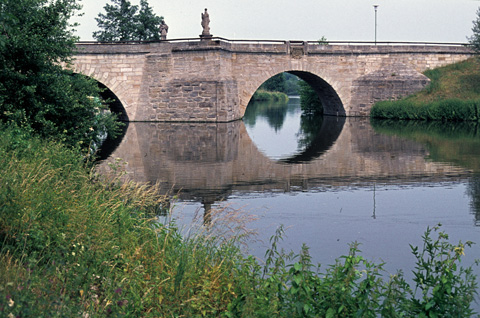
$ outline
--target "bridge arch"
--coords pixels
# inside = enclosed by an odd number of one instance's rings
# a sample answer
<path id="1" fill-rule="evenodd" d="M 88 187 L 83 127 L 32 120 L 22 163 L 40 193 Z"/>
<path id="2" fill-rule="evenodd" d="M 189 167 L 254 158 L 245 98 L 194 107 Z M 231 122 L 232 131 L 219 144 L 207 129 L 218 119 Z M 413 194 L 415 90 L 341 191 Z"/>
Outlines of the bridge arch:
<path id="1" fill-rule="evenodd" d="M 127 111 L 126 112 L 124 101 L 123 103 L 120 96 L 116 93 L 108 86 L 103 81 L 99 80 L 97 76 L 91 72 L 85 72 L 85 70 L 79 69 L 74 67 L 69 69 L 75 74 L 78 74 L 89 78 L 94 80 L 97 84 L 101 91 L 100 96 L 103 100 L 107 102 L 107 106 L 108 106 L 111 112 L 117 114 L 119 120 L 126 122 L 130 121 Z"/>
<path id="2" fill-rule="evenodd" d="M 323 112 L 325 115 L 346 116 L 346 113 L 342 102 L 339 96 L 334 88 L 322 78 L 312 73 L 304 71 L 288 71 L 288 73 L 295 75 L 310 85 L 319 97 L 323 106 Z"/>
<path id="3" fill-rule="evenodd" d="M 115 93 L 102 83 L 96 80 L 95 80 L 100 88 L 102 90 L 100 94 L 103 100 L 106 101 L 109 108 L 111 112 L 117 114 L 119 120 L 121 121 L 128 122 L 129 118 L 124 106 L 123 105 L 119 98 Z"/>
<path id="4" fill-rule="evenodd" d="M 246 108 L 256 90 L 267 80 L 281 73 L 289 73 L 298 77 L 308 83 L 318 95 L 323 105 L 323 112 L 325 115 L 346 116 L 346 112 L 342 101 L 334 87 L 321 77 L 309 71 L 297 70 L 287 70 L 281 71 L 266 72 L 256 80 L 252 79 L 247 88 L 247 96 L 245 105 L 242 109 L 242 118 L 245 113 Z"/>
<path id="5" fill-rule="evenodd" d="M 111 74 L 114 69 L 114 64 L 110 65 L 102 65 L 105 67 L 100 67 L 89 60 L 87 55 L 82 57 L 77 56 L 71 65 L 65 66 L 72 70 L 72 72 L 84 75 L 95 80 L 103 91 L 101 95 L 102 98 L 110 100 L 109 106 L 110 110 L 118 115 L 120 120 L 125 121 L 135 120 L 136 101 L 137 101 L 139 93 L 137 88 L 129 81 L 130 77 L 128 76 L 117 76 L 120 74 Z M 109 63 L 113 63 L 116 61 L 109 61 Z"/>

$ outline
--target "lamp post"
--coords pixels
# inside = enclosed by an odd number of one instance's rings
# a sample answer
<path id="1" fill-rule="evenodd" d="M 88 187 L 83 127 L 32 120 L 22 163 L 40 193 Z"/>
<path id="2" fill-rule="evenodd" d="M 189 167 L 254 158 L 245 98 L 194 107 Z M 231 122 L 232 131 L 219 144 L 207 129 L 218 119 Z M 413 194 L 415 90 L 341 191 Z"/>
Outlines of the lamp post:
<path id="1" fill-rule="evenodd" d="M 380 6 L 376 4 L 377 5 L 373 5 L 375 12 L 375 45 L 377 45 L 377 8 Z"/>

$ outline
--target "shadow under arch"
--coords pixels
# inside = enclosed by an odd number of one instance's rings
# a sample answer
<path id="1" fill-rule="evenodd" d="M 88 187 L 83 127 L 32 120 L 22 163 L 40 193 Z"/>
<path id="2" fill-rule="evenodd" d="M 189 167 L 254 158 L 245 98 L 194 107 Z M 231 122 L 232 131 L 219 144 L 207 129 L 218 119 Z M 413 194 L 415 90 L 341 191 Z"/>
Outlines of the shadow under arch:
<path id="1" fill-rule="evenodd" d="M 332 86 L 320 77 L 312 73 L 303 71 L 288 71 L 286 72 L 296 76 L 308 83 L 317 94 L 319 97 L 323 106 L 323 115 L 338 116 L 345 117 L 346 113 L 342 102 L 340 98 L 337 93 Z"/>
<path id="2" fill-rule="evenodd" d="M 303 151 L 288 158 L 278 160 L 278 162 L 286 164 L 292 164 L 305 163 L 313 160 L 319 157 L 323 154 L 327 152 L 336 141 L 341 133 L 345 122 L 345 117 L 323 116 L 321 126 L 315 137 Z"/>
<path id="3" fill-rule="evenodd" d="M 113 113 L 117 114 L 119 120 L 124 122 L 128 122 L 129 120 L 127 113 L 119 98 L 105 85 L 99 81 L 95 80 L 101 90 L 100 95 L 104 101 L 106 101 L 109 108 Z"/>
<path id="4" fill-rule="evenodd" d="M 97 83 L 97 84 L 100 89 L 100 96 L 106 103 L 111 112 L 115 113 L 117 116 L 119 121 L 123 123 L 117 136 L 114 137 L 108 136 L 99 149 L 96 154 L 97 160 L 101 161 L 107 158 L 115 151 L 122 141 L 127 131 L 128 127 L 129 119 L 125 109 L 120 100 L 107 86 L 95 79 L 94 79 Z"/>

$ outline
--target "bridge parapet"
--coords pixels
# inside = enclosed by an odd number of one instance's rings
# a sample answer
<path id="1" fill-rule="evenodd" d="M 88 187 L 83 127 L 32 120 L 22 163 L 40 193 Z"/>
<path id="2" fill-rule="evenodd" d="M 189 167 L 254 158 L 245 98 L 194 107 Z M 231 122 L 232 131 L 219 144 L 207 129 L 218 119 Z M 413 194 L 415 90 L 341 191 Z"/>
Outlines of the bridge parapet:
<path id="1" fill-rule="evenodd" d="M 242 40 L 229 40 L 221 38 L 212 38 L 212 40 L 206 41 L 195 41 L 198 39 L 190 39 L 153 42 L 139 41 L 106 43 L 98 42 L 78 42 L 77 47 L 80 54 L 112 54 L 125 53 L 140 54 L 173 51 L 209 50 L 222 50 L 237 53 L 289 53 L 289 48 L 293 46 L 299 46 L 306 47 L 306 54 L 326 54 L 331 53 L 336 54 L 340 53 L 345 54 L 402 54 L 406 53 L 419 54 L 473 54 L 472 50 L 467 44 L 457 43 L 449 43 L 443 44 L 439 43 L 393 42 L 387 42 L 375 44 L 371 42 L 334 42 L 322 43 L 310 41 Z"/>

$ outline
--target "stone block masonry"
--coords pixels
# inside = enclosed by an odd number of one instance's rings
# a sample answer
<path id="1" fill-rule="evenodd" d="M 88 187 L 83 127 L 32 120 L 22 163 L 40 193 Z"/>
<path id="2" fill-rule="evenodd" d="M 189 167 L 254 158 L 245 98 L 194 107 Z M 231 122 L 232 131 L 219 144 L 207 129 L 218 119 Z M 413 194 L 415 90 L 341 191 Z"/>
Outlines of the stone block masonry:
<path id="1" fill-rule="evenodd" d="M 325 114 L 347 116 L 368 116 L 373 103 L 379 100 L 396 99 L 414 93 L 427 85 L 430 81 L 422 74 L 425 70 L 461 61 L 474 55 L 468 47 L 441 45 L 314 45 L 306 43 L 277 42 L 273 43 L 238 42 L 215 38 L 209 41 L 133 43 L 77 43 L 78 51 L 72 66 L 74 71 L 94 78 L 113 92 L 121 102 L 130 121 L 219 122 L 229 122 L 242 118 L 251 96 L 264 81 L 281 72 L 291 72 L 308 82 L 317 92 L 322 99 Z"/>

